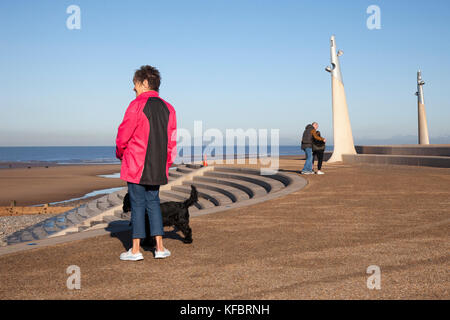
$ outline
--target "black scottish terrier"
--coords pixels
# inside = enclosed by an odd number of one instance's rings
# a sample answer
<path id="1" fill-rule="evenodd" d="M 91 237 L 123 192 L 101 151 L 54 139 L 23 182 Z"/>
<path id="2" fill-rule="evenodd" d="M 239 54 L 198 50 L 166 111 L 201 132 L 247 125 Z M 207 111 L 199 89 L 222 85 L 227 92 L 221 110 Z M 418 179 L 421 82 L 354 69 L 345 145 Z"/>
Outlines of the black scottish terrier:
<path id="1" fill-rule="evenodd" d="M 198 201 L 198 193 L 194 185 L 191 185 L 191 191 L 190 198 L 182 202 L 176 202 L 174 201 L 161 203 L 160 205 L 163 222 L 163 226 L 174 226 L 182 232 L 184 237 L 183 243 L 193 243 L 192 235 L 192 231 L 189 225 L 189 212 L 188 208 Z M 148 216 L 146 213 L 145 217 L 146 221 L 146 238 L 140 243 L 145 246 L 155 246 L 155 238 L 150 236 L 150 230 Z M 127 212 L 131 211 L 131 205 L 128 192 L 123 199 L 123 211 Z"/>

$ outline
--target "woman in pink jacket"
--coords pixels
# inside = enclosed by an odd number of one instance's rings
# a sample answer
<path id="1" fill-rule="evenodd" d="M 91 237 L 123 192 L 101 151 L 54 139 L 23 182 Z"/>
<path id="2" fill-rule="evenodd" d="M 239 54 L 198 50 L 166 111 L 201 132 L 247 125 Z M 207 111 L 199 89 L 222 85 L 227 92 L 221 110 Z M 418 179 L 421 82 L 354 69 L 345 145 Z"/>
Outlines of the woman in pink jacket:
<path id="1" fill-rule="evenodd" d="M 145 238 L 145 213 L 149 216 L 151 236 L 155 236 L 156 243 L 155 258 L 165 258 L 170 256 L 170 251 L 164 248 L 162 238 L 164 234 L 160 206 L 159 191 L 160 185 L 168 184 L 168 171 L 175 159 L 177 153 L 176 146 L 176 114 L 174 109 L 170 104 L 159 97 L 160 75 L 157 69 L 147 65 L 136 71 L 133 80 L 136 99 L 131 102 L 127 109 L 123 120 L 119 127 L 116 142 L 116 157 L 121 160 L 121 179 L 127 181 L 131 205 L 132 241 L 133 245 L 128 251 L 120 255 L 120 259 L 135 261 L 143 259 L 140 249 L 140 239 Z"/>

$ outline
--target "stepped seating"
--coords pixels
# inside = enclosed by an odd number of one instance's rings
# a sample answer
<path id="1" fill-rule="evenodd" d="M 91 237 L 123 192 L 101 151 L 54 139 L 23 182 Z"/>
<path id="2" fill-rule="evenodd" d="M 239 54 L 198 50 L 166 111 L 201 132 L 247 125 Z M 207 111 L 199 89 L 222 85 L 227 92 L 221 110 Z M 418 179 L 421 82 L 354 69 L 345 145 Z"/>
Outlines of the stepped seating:
<path id="1" fill-rule="evenodd" d="M 171 190 L 169 191 L 162 191 L 160 192 L 160 196 L 161 202 L 172 201 L 178 201 L 176 202 L 184 201 L 188 199 L 190 194 L 188 194 L 184 192 L 179 192 L 175 190 Z M 215 204 L 207 199 L 204 198 L 199 195 L 198 200 L 189 210 L 191 211 L 195 208 L 198 209 L 202 209 L 211 207 L 215 206 Z"/>
<path id="2" fill-rule="evenodd" d="M 295 174 L 281 173 L 269 176 L 261 176 L 259 170 L 235 167 L 206 167 L 196 164 L 179 165 L 176 169 L 169 170 L 169 184 L 160 191 L 161 202 L 174 201 L 183 201 L 189 198 L 191 191 L 191 185 L 196 186 L 198 193 L 198 201 L 189 208 L 191 216 L 216 212 L 239 206 L 252 204 L 256 201 L 260 202 L 283 193 L 285 189 L 295 185 L 296 191 L 307 183 L 303 178 Z M 50 237 L 80 232 L 107 227 L 113 224 L 129 228 L 130 213 L 123 213 L 122 209 L 123 199 L 127 191 L 127 187 L 91 201 L 84 205 L 48 219 L 11 235 L 7 239 L 8 244 L 38 240 Z"/>
<path id="3" fill-rule="evenodd" d="M 394 145 L 390 146 L 356 146 L 355 148 L 358 154 L 354 155 L 343 155 L 343 160 L 345 163 L 358 164 L 399 165 L 426 166 L 435 167 L 450 168 L 450 145 Z"/>
<path id="4" fill-rule="evenodd" d="M 382 145 L 378 146 L 354 146 L 358 154 L 366 154 L 389 155 L 403 155 L 426 156 L 437 156 L 450 157 L 450 145 Z"/>
<path id="5" fill-rule="evenodd" d="M 241 189 L 234 186 L 218 182 L 214 182 L 200 181 L 186 181 L 182 184 L 188 186 L 193 185 L 199 188 L 207 190 L 214 191 L 221 193 L 230 198 L 232 202 L 242 201 L 250 199 L 248 193 Z"/>
<path id="6" fill-rule="evenodd" d="M 199 197 L 206 199 L 212 202 L 217 206 L 227 205 L 233 203 L 234 198 L 233 194 L 226 192 L 227 191 L 222 192 L 217 190 L 213 190 L 207 189 L 203 187 L 198 187 L 197 189 Z M 190 186 L 183 185 L 181 186 L 176 186 L 172 187 L 172 190 L 186 193 L 187 195 L 190 194 L 191 190 Z"/>
<path id="7" fill-rule="evenodd" d="M 197 176 L 193 178 L 193 182 L 200 182 L 198 183 L 204 182 L 216 184 L 221 185 L 225 185 L 233 187 L 241 190 L 247 194 L 248 198 L 253 198 L 259 196 L 265 195 L 267 194 L 266 190 L 258 184 L 253 183 L 242 180 L 238 181 L 234 180 L 236 179 L 220 178 L 212 176 L 206 176 L 206 172 L 204 176 Z"/>

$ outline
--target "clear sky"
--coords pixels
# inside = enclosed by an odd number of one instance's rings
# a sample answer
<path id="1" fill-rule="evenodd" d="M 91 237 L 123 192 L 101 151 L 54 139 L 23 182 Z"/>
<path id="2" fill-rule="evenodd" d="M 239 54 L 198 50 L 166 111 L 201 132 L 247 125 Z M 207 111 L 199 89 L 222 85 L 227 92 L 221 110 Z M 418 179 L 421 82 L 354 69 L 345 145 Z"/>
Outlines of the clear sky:
<path id="1" fill-rule="evenodd" d="M 0 146 L 114 145 L 117 128 L 129 103 L 134 97 L 132 77 L 135 70 L 145 64 L 156 66 L 162 74 L 161 96 L 173 104 L 177 112 L 178 126 L 192 131 L 195 120 L 202 120 L 204 129 L 250 128 L 280 129 L 281 144 L 296 144 L 306 123 L 318 121 L 323 136 L 332 138 L 331 77 L 324 69 L 329 63 L 329 37 L 335 33 L 338 47 L 346 53 L 340 59 L 355 142 L 416 140 L 417 127 L 416 73 L 419 67 L 423 72 L 426 108 L 431 142 L 450 143 L 450 0 L 417 1 L 405 0 L 386 1 L 376 0 L 329 1 L 239 0 L 144 1 L 59 0 L 5 0 L 0 2 Z M 70 30 L 66 27 L 67 7 L 73 4 L 81 8 L 81 30 Z M 368 30 L 366 23 L 369 16 L 366 12 L 368 5 L 378 5 L 381 10 L 381 30 Z"/>

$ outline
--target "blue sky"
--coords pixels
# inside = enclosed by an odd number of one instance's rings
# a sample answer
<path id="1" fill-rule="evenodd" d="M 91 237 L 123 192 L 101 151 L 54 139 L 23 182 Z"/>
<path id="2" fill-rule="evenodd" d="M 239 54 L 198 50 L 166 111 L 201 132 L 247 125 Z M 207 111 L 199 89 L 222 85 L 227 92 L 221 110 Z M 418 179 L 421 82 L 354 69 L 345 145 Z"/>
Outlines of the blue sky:
<path id="1" fill-rule="evenodd" d="M 425 99 L 431 142 L 450 143 L 449 61 L 450 43 L 450 2 L 446 0 L 418 1 L 379 1 L 375 0 L 329 1 L 204 0 L 180 1 L 102 1 L 98 0 L 44 1 L 0 1 L 0 112 L 0 146 L 113 145 L 118 126 L 129 103 L 133 98 L 132 77 L 135 70 L 145 64 L 156 66 L 162 74 L 161 96 L 173 104 L 177 112 L 178 126 L 192 131 L 195 120 L 202 120 L 204 129 L 217 128 L 224 131 L 228 128 L 280 129 L 281 144 L 296 144 L 307 122 L 318 121 L 323 136 L 332 138 L 331 86 L 330 75 L 323 68 L 329 64 L 329 37 L 335 33 L 338 47 L 345 52 L 341 64 L 355 143 L 366 143 L 384 140 L 393 142 L 416 141 L 417 123 L 416 72 L 421 68 L 425 82 Z M 70 30 L 66 27 L 67 7 L 74 4 L 81 8 L 81 30 Z M 381 30 L 370 30 L 366 27 L 367 7 L 374 4 L 381 8 Z"/>

